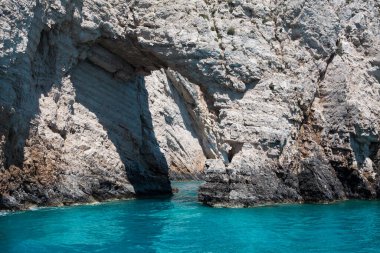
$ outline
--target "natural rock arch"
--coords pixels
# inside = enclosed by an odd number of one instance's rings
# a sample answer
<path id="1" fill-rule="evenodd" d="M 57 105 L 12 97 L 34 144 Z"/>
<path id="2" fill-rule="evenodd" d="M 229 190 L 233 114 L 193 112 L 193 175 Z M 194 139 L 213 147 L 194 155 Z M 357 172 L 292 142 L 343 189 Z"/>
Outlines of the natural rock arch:
<path id="1" fill-rule="evenodd" d="M 209 205 L 244 206 L 274 202 L 305 201 L 329 201 L 346 198 L 377 198 L 379 194 L 378 110 L 379 106 L 379 21 L 376 0 L 363 3 L 304 1 L 175 1 L 169 6 L 162 1 L 70 1 L 58 0 L 15 3 L 9 0 L 4 4 L 1 39 L 0 98 L 0 187 L 2 208 L 24 208 L 30 205 L 54 205 L 133 196 L 137 194 L 170 193 L 168 170 L 172 166 L 175 176 L 198 174 L 202 164 L 206 165 L 206 185 L 201 187 L 199 199 Z M 154 93 L 154 85 L 161 87 L 159 92 Z"/>

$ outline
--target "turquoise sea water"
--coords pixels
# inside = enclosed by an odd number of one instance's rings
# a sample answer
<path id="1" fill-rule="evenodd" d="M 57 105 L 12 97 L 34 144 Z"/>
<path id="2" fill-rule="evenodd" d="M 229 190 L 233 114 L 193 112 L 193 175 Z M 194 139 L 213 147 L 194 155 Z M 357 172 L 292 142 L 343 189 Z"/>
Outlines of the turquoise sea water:
<path id="1" fill-rule="evenodd" d="M 380 201 L 349 201 L 326 205 L 285 205 L 244 209 L 209 208 L 197 203 L 196 194 L 199 182 L 173 183 L 180 191 L 173 198 L 149 199 L 111 202 L 103 204 L 58 208 L 50 208 L 0 215 L 0 253 L 23 252 L 32 253 L 55 252 L 105 252 L 109 253 L 126 252 L 264 252 L 345 252 L 380 252 Z"/>

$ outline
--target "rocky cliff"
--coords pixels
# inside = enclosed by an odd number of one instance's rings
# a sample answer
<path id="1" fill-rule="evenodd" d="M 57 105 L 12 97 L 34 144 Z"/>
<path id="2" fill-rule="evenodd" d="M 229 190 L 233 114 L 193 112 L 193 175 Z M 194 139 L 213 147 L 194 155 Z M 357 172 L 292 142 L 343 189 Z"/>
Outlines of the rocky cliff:
<path id="1" fill-rule="evenodd" d="M 200 189 L 199 200 L 213 206 L 249 206 L 276 202 L 330 201 L 349 198 L 380 198 L 380 125 L 380 3 L 375 0 L 290 0 L 227 0 L 110 0 L 2 0 L 0 8 L 0 209 L 18 209 L 38 205 L 56 205 L 158 194 L 171 194 L 170 179 L 205 178 L 206 182 Z"/>

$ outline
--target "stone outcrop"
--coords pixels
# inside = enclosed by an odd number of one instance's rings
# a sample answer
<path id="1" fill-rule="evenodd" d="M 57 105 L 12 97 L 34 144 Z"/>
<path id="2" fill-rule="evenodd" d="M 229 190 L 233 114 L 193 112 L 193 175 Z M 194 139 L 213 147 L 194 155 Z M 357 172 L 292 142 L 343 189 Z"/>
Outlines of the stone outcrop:
<path id="1" fill-rule="evenodd" d="M 171 194 L 170 179 L 205 179 L 206 183 L 200 188 L 199 199 L 205 204 L 215 206 L 248 206 L 284 202 L 326 202 L 349 198 L 375 199 L 380 196 L 379 108 L 380 104 L 380 6 L 377 0 L 361 1 L 293 0 L 289 1 L 205 0 L 184 1 L 144 0 L 35 0 L 4 0 L 0 5 L 0 209 L 18 209 L 36 205 L 56 205 L 158 194 Z"/>

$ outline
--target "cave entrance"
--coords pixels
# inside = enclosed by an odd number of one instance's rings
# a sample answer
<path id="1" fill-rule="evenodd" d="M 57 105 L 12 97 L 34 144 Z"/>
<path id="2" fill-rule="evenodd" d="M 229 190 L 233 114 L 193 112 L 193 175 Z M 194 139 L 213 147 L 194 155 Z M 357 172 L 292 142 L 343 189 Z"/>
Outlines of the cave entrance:
<path id="1" fill-rule="evenodd" d="M 133 41 L 121 41 L 100 40 L 88 49 L 86 57 L 72 70 L 70 78 L 75 90 L 75 101 L 94 114 L 106 132 L 109 139 L 115 147 L 121 161 L 127 172 L 127 177 L 137 194 L 165 193 L 170 190 L 169 180 L 202 180 L 203 170 L 206 159 L 213 156 L 206 146 L 210 145 L 202 134 L 202 126 L 193 111 L 195 105 L 189 96 L 189 88 L 197 92 L 201 92 L 198 86 L 192 84 L 175 72 L 167 69 L 165 65 L 151 55 L 134 46 Z M 179 79 L 187 83 L 179 83 Z"/>

